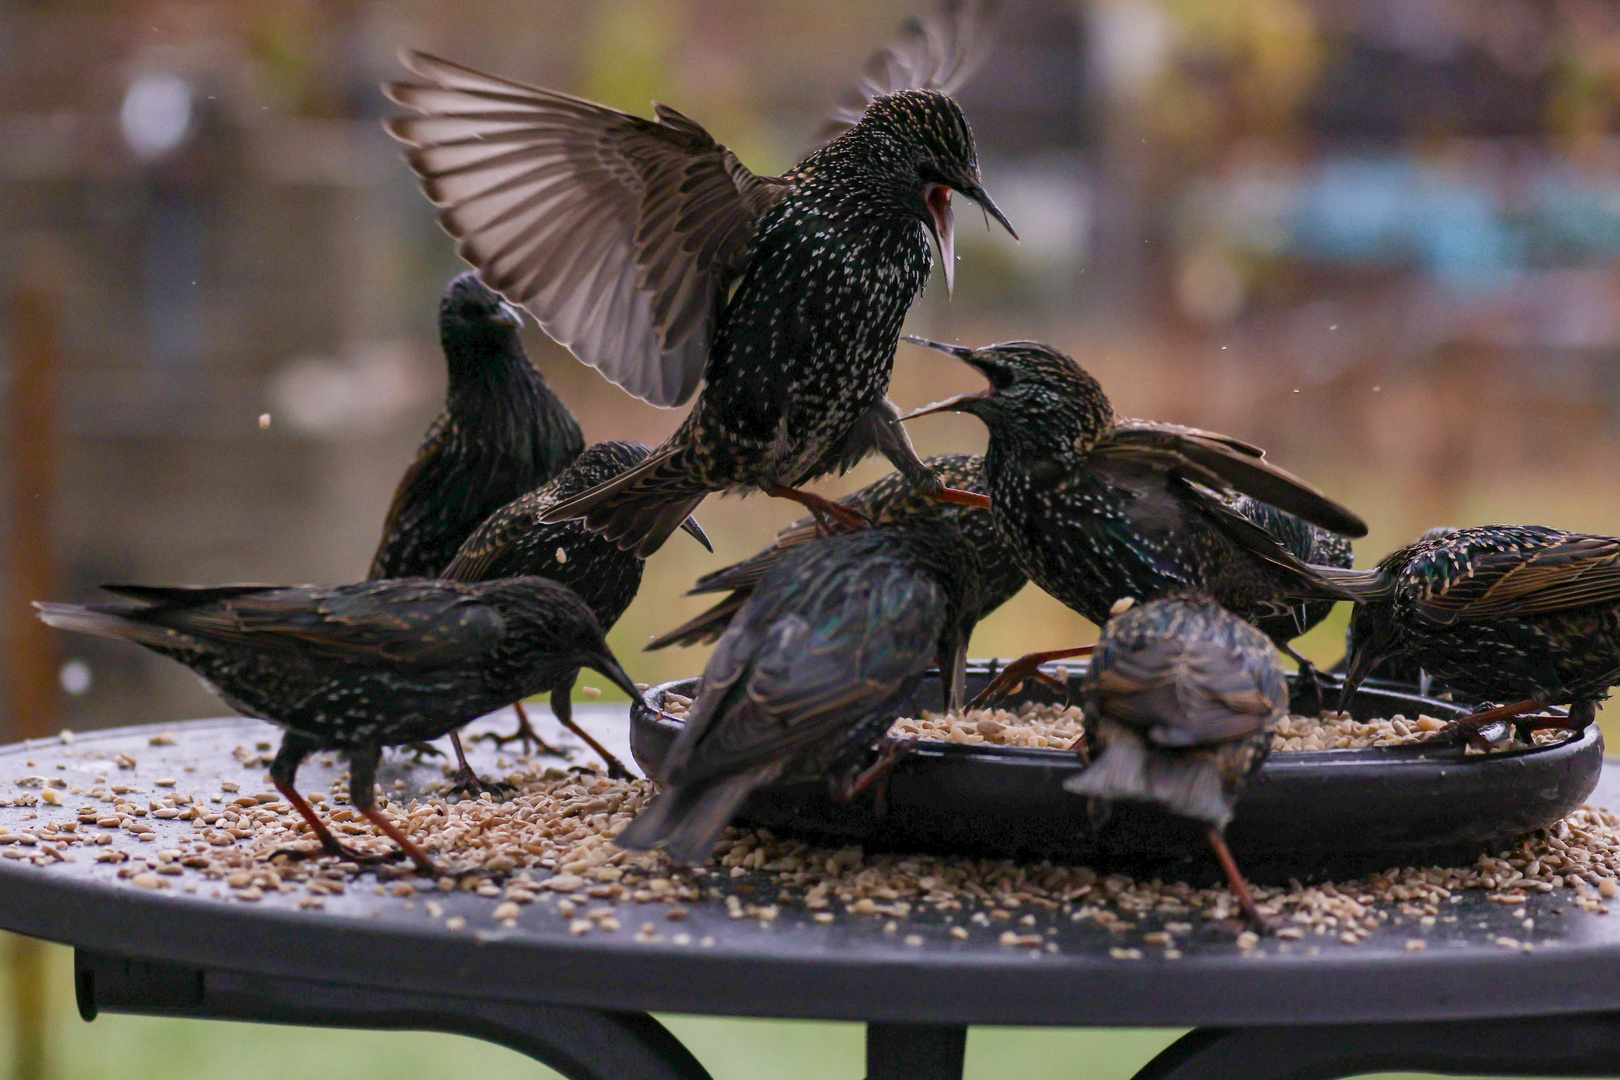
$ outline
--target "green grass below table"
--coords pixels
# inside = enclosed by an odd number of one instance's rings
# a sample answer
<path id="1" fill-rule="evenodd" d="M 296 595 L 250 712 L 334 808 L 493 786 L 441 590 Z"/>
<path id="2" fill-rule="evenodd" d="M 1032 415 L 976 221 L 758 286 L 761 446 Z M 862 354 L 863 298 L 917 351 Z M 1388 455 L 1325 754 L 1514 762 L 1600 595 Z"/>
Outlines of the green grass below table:
<path id="1" fill-rule="evenodd" d="M 17 1059 L 17 989 L 12 961 L 18 939 L 0 933 L 0 953 L 7 961 L 0 973 L 0 1010 L 6 1019 L 0 1031 L 0 1077 L 21 1080 L 299 1080 L 457 1080 L 542 1080 L 559 1075 L 512 1051 L 470 1038 L 432 1033 L 344 1031 L 107 1015 L 88 1025 L 79 1019 L 73 1002 L 71 949 L 44 946 L 46 1025 L 44 1072 Z M 854 1080 L 863 1075 L 863 1030 L 856 1024 L 663 1016 L 663 1020 L 718 1080 Z M 968 1042 L 966 1080 L 1125 1080 L 1183 1032 L 1176 1029 L 1126 1029 L 974 1028 Z"/>

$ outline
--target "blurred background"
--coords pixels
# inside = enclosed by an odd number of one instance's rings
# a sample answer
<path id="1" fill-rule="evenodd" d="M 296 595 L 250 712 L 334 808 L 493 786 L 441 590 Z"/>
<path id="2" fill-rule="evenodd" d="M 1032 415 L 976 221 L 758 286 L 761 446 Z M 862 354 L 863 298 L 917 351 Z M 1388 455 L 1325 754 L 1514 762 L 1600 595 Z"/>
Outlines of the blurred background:
<path id="1" fill-rule="evenodd" d="M 97 582 L 352 581 L 364 575 L 391 491 L 443 397 L 435 303 L 460 264 L 379 122 L 393 110 L 378 91 L 406 46 L 644 113 L 654 97 L 680 107 L 761 172 L 789 167 L 862 60 L 928 0 L 754 3 L 744 0 L 326 0 L 10 0 L 0 6 L 0 411 L 4 415 L 5 678 L 0 740 L 224 712 L 179 666 L 105 642 L 50 637 L 29 615 L 28 600 L 93 598 Z M 1369 518 L 1361 566 L 1432 525 L 1517 521 L 1620 534 L 1620 6 L 1600 0 L 1007 0 L 996 52 L 961 99 L 978 136 L 986 185 L 1024 237 L 1018 246 L 962 209 L 956 301 L 935 283 L 911 314 L 909 331 L 972 344 L 1025 336 L 1058 343 L 1100 378 L 1121 411 L 1245 436 Z M 514 1055 L 448 1038 L 287 1032 L 109 1017 L 84 1030 L 71 1015 L 63 952 L 15 942 L 9 1034 L 0 1034 L 0 1060 L 25 1077 L 233 1077 L 297 1042 L 288 1076 L 338 1075 L 344 1054 L 398 1076 L 538 1074 Z M 718 549 L 712 558 L 679 535 L 649 563 L 642 592 L 611 638 L 633 675 L 649 683 L 697 671 L 700 652 L 639 653 L 648 637 L 705 606 L 680 595 L 696 574 L 759 548 L 796 508 L 770 499 L 713 499 L 699 512 Z M 683 1021 L 717 1078 L 856 1075 L 860 1034 L 849 1027 Z M 1127 1075 L 1175 1033 L 987 1035 L 973 1075 L 1056 1077 Z M 681 416 L 632 400 L 530 328 L 530 356 L 581 419 L 588 438 L 661 439 Z M 1094 629 L 1032 588 L 980 628 L 973 653 L 1001 656 L 1088 640 Z M 902 345 L 891 395 L 906 408 L 977 386 L 960 364 Z M 983 428 L 954 415 L 913 425 L 921 452 L 982 448 Z M 1343 610 L 1303 642 L 1311 658 L 1329 664 L 1342 653 Z M 840 494 L 887 469 L 872 461 L 822 492 Z"/>

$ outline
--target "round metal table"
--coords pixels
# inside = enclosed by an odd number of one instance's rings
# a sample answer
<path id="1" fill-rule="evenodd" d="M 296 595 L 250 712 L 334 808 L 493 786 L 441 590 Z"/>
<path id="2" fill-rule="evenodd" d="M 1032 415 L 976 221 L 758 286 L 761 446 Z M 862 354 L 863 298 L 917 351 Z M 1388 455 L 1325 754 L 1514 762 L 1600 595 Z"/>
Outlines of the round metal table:
<path id="1" fill-rule="evenodd" d="M 1155 927 L 1148 918 L 1127 934 L 1036 912 L 1056 951 L 1008 948 L 986 934 L 961 942 L 927 909 L 910 916 L 903 934 L 883 933 L 883 918 L 842 917 L 824 926 L 794 907 L 768 923 L 732 917 L 723 901 L 692 902 L 681 928 L 695 944 L 636 940 L 632 927 L 664 919 L 664 904 L 619 903 L 620 933 L 575 936 L 554 906 L 528 904 L 510 929 L 493 918 L 498 901 L 466 890 L 433 895 L 442 913 L 360 882 L 315 910 L 299 907 L 299 896 L 272 892 L 248 904 L 218 883 L 193 877 L 194 890 L 140 886 L 75 844 L 64 861 L 17 838 L 49 821 L 75 821 L 83 798 L 63 792 L 60 807 L 38 800 L 42 782 L 86 786 L 98 775 L 147 797 L 172 791 L 214 795 L 229 781 L 248 794 L 269 790 L 258 748 L 279 738 L 276 729 L 255 720 L 221 719 L 122 729 L 0 748 L 0 802 L 0 823 L 0 928 L 75 946 L 79 1005 L 87 1019 L 106 1011 L 332 1026 L 441 1030 L 487 1038 L 529 1054 L 575 1080 L 696 1080 L 709 1074 L 648 1012 L 857 1020 L 868 1024 L 868 1080 L 959 1078 L 968 1025 L 1199 1026 L 1148 1065 L 1139 1078 L 1327 1078 L 1400 1068 L 1503 1075 L 1620 1076 L 1620 916 L 1579 910 L 1557 891 L 1526 900 L 1534 952 L 1505 949 L 1497 938 L 1526 938 L 1521 915 L 1472 891 L 1454 908 L 1459 920 L 1430 930 L 1425 951 L 1407 951 L 1410 928 L 1384 927 L 1359 944 L 1268 939 L 1247 954 L 1217 927 L 1186 942 L 1178 959 L 1117 957 Z M 150 820 L 153 841 L 113 828 L 111 847 L 147 857 L 194 834 L 189 820 Z M 577 717 L 618 753 L 625 750 L 627 723 L 623 705 L 578 708 Z M 400 799 L 439 770 L 405 769 L 392 753 L 379 780 Z M 1619 763 L 1608 767 L 1592 802 L 1620 806 Z M 322 790 L 337 771 L 311 760 L 298 778 L 304 790 Z M 472 752 L 480 771 L 494 771 L 495 750 Z M 530 711 L 548 739 L 561 730 L 536 708 Z M 507 731 L 513 720 L 500 714 L 479 724 Z M 746 894 L 747 879 L 712 879 Z"/>

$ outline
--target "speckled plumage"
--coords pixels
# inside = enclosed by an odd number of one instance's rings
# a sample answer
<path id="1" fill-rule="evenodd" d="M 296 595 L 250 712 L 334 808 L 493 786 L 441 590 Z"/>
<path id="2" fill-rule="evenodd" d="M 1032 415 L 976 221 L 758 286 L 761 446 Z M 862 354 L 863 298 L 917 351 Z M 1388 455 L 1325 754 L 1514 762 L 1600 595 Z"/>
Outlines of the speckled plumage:
<path id="1" fill-rule="evenodd" d="M 1084 772 L 1065 783 L 1066 790 L 1094 797 L 1145 799 L 1161 803 L 1178 814 L 1224 829 L 1242 785 L 1267 755 L 1271 731 L 1288 710 L 1288 684 L 1265 635 L 1203 595 L 1179 594 L 1137 605 L 1106 622 L 1081 687 L 1089 745 L 1101 748 L 1101 756 Z"/>
<path id="2" fill-rule="evenodd" d="M 918 517 L 945 518 L 953 521 L 978 559 L 980 571 L 979 605 L 974 621 L 982 619 L 1015 595 L 1029 580 L 997 532 L 991 515 L 980 509 L 938 502 L 921 493 L 905 475 L 894 471 L 838 501 L 843 505 L 858 511 L 875 524 L 902 524 Z M 822 532 L 814 519 L 807 516 L 783 529 L 771 546 L 745 560 L 701 577 L 688 594 L 730 592 L 719 604 L 651 643 L 649 650 L 676 644 L 692 645 L 716 640 L 760 579 L 784 554 L 818 538 Z M 978 491 L 983 489 L 983 458 L 979 455 L 952 454 L 927 457 L 924 461 L 948 487 Z"/>
<path id="3" fill-rule="evenodd" d="M 978 574 L 974 555 L 950 520 L 918 518 L 901 527 L 885 525 L 815 541 L 785 554 L 759 582 L 716 645 L 680 734 L 660 767 L 660 795 L 618 839 L 619 846 L 637 849 L 663 847 L 676 862 L 702 862 L 749 791 L 781 779 L 835 776 L 879 739 L 892 721 L 894 704 L 910 693 L 930 663 L 959 672 L 972 625 Z"/>
<path id="4" fill-rule="evenodd" d="M 431 425 L 419 452 L 397 487 L 368 576 L 373 579 L 436 575 L 450 561 L 463 541 L 486 517 L 513 499 L 551 479 L 583 450 L 583 438 L 576 420 L 529 361 L 519 337 L 517 314 L 469 271 L 453 280 L 440 303 L 439 327 L 449 378 L 446 407 Z"/>
<path id="5" fill-rule="evenodd" d="M 228 586 L 216 588 L 107 587 L 129 600 L 109 605 L 39 604 L 42 620 L 63 629 L 128 640 L 181 662 L 198 674 L 233 708 L 281 727 L 286 733 L 271 776 L 324 838 L 321 825 L 292 788 L 297 767 L 311 752 L 337 749 L 351 761 L 354 806 L 364 812 L 373 807 L 372 783 L 383 747 L 437 738 L 473 719 L 519 700 L 588 665 L 633 693 L 633 684 L 611 654 L 591 609 L 567 588 L 546 579 L 526 576 L 473 585 L 421 579 L 388 579 L 335 587 Z"/>
<path id="6" fill-rule="evenodd" d="M 1174 425 L 1118 418 L 1097 380 L 1050 346 L 1021 342 L 974 350 L 934 344 L 985 373 L 992 387 L 923 411 L 967 411 L 985 422 L 991 434 L 984 469 L 996 528 L 1030 578 L 1061 601 L 1100 626 L 1120 598 L 1150 599 L 1188 588 L 1204 589 L 1226 608 L 1252 621 L 1268 616 L 1289 617 L 1299 601 L 1347 599 L 1372 586 L 1378 576 L 1305 565 L 1222 499 L 1234 492 L 1249 494 L 1324 526 L 1359 537 L 1366 529 L 1356 516 L 1291 475 L 1265 462 L 1261 450 L 1229 437 Z"/>
<path id="7" fill-rule="evenodd" d="M 897 44 L 867 67 L 859 92 L 840 113 L 836 136 L 781 177 L 757 176 L 692 120 L 663 105 L 649 121 L 552 91 L 490 76 L 421 53 L 405 59 L 422 81 L 392 84 L 389 96 L 418 113 L 389 123 L 463 254 L 493 287 L 527 306 L 553 336 L 625 389 L 659 405 L 679 404 L 705 384 L 681 429 L 636 470 L 553 509 L 550 521 L 577 517 L 629 549 L 654 551 L 709 491 L 785 491 L 878 449 L 921 483 L 938 486 L 918 462 L 885 399 L 900 324 L 930 273 L 929 233 L 939 242 L 948 285 L 954 268 L 952 191 L 972 199 L 1007 224 L 981 187 L 973 135 L 951 95 L 983 57 L 983 4 L 950 4 L 939 20 L 909 23 Z"/>
<path id="8" fill-rule="evenodd" d="M 1532 699 L 1541 706 L 1569 704 L 1571 721 L 1581 727 L 1593 719 L 1596 706 L 1620 678 L 1620 539 L 1531 526 L 1490 525 L 1430 534 L 1388 556 L 1379 566 L 1393 578 L 1393 594 L 1374 602 L 1358 604 L 1352 616 L 1347 693 L 1366 677 L 1377 660 L 1388 657 L 1415 664 L 1453 690 L 1478 700 L 1507 701 Z"/>
<path id="9" fill-rule="evenodd" d="M 1230 502 L 1235 511 L 1273 536 L 1287 552 L 1303 563 L 1339 569 L 1350 569 L 1355 562 L 1351 542 L 1344 537 L 1314 525 L 1247 495 L 1239 495 Z M 1277 646 L 1284 647 L 1323 621 L 1331 611 L 1335 601 L 1321 600 L 1297 604 L 1288 614 L 1261 616 L 1253 621 Z"/>

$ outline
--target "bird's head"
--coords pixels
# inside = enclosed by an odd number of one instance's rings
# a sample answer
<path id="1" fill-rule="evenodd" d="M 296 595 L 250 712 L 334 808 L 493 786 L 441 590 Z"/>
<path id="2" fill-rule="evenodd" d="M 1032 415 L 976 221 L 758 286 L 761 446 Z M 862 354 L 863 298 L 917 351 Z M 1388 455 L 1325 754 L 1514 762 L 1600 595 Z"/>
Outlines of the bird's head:
<path id="1" fill-rule="evenodd" d="M 476 358 L 503 355 L 519 347 L 518 328 L 522 325 L 518 309 L 480 281 L 473 270 L 455 277 L 442 296 L 439 312 L 440 335 L 446 354 L 453 366 L 461 359 L 471 361 Z"/>
<path id="2" fill-rule="evenodd" d="M 634 699 L 639 692 L 608 646 L 602 626 L 591 608 L 570 588 L 545 578 L 529 576 L 502 579 L 484 584 L 485 598 L 493 601 L 507 622 L 507 636 L 514 650 L 513 661 L 532 663 L 536 692 L 550 688 L 561 673 L 582 668 L 594 669 Z"/>
<path id="3" fill-rule="evenodd" d="M 976 203 L 1017 239 L 1016 231 L 982 186 L 973 133 L 958 104 L 946 94 L 929 90 L 905 90 L 875 98 L 855 126 L 838 141 L 862 149 L 880 184 L 893 198 L 903 212 L 920 220 L 929 230 L 938 247 L 948 294 L 954 290 L 954 214 L 951 200 L 954 192 Z"/>
<path id="4" fill-rule="evenodd" d="M 960 395 L 913 413 L 905 419 L 948 411 L 969 413 L 981 419 L 990 430 L 992 441 L 1003 438 L 1039 444 L 1043 449 L 1088 451 L 1115 421 L 1112 406 L 1098 381 L 1069 358 L 1049 345 L 1032 342 L 1011 342 L 975 350 L 909 336 L 905 340 L 953 355 L 982 373 L 990 383 L 986 390 Z"/>

